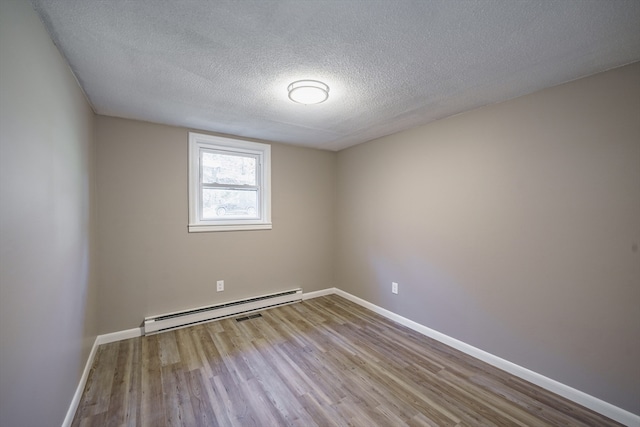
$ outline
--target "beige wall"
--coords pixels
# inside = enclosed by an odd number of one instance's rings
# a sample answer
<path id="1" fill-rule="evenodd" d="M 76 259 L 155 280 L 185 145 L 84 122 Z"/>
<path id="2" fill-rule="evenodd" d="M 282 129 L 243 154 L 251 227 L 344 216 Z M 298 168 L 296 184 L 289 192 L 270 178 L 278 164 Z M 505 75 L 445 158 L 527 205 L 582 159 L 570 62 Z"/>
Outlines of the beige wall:
<path id="1" fill-rule="evenodd" d="M 335 153 L 272 143 L 272 230 L 201 233 L 188 233 L 187 152 L 188 130 L 179 128 L 128 120 L 98 116 L 96 124 L 98 171 L 98 236 L 100 260 L 100 333 L 106 333 L 139 326 L 146 316 L 300 287 L 309 292 L 334 286 L 332 253 L 334 246 Z M 225 291 L 217 294 L 215 284 L 218 279 L 225 280 Z"/>
<path id="2" fill-rule="evenodd" d="M 338 194 L 337 285 L 344 290 L 429 327 L 640 415 L 640 226 L 640 63 L 632 65 L 353 147 L 338 154 Z M 399 295 L 391 295 L 391 281 L 399 281 Z"/>
<path id="3" fill-rule="evenodd" d="M 91 203 L 90 192 L 93 185 L 92 113 L 76 81 L 27 1 L 0 1 L 0 426 L 53 426 L 62 424 L 97 332 L 96 290 L 93 275 Z"/>

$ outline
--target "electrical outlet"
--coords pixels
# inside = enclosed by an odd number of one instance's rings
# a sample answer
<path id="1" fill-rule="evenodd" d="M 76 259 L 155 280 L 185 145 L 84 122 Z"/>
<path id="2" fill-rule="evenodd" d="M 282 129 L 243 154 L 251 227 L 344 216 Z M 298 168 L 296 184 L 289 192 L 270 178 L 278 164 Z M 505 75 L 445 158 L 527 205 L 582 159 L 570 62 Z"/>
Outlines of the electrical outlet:
<path id="1" fill-rule="evenodd" d="M 398 294 L 398 283 L 394 282 L 392 282 L 392 293 L 394 294 Z"/>
<path id="2" fill-rule="evenodd" d="M 224 280 L 218 280 L 217 283 L 217 292 L 225 291 L 224 290 Z"/>

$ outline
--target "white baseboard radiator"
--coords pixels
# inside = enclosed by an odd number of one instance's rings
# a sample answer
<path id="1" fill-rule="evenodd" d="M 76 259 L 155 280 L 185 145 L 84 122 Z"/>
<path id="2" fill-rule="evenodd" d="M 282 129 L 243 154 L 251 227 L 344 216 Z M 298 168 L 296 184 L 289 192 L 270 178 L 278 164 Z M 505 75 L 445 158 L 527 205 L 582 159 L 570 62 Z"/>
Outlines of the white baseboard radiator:
<path id="1" fill-rule="evenodd" d="M 144 334 L 148 335 L 165 331 L 184 327 L 241 314 L 253 312 L 264 309 L 298 302 L 302 300 L 302 289 L 298 289 L 291 290 L 235 301 L 177 312 L 169 313 L 157 316 L 147 317 L 144 321 Z"/>

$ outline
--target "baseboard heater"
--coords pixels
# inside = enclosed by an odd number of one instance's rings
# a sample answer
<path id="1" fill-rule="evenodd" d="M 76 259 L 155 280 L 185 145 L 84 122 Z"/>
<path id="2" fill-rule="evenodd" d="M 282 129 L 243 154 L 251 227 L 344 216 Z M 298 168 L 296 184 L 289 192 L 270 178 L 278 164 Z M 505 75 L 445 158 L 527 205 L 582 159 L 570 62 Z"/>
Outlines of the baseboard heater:
<path id="1" fill-rule="evenodd" d="M 302 289 L 294 289 L 287 291 L 281 292 L 235 301 L 177 312 L 169 313 L 157 316 L 147 317 L 144 321 L 144 334 L 147 335 L 184 327 L 232 316 L 253 312 L 264 309 L 294 303 L 302 300 Z"/>

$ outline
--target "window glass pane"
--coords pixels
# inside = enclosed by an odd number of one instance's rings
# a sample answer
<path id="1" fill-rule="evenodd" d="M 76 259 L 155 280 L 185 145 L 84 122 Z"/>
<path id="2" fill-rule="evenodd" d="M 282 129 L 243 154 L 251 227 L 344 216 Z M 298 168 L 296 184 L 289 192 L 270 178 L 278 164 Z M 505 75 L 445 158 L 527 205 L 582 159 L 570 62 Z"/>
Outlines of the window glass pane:
<path id="1" fill-rule="evenodd" d="M 256 158 L 235 155 L 231 155 L 212 152 L 202 152 L 202 161 L 203 183 L 210 183 L 246 185 L 256 186 Z"/>
<path id="2" fill-rule="evenodd" d="M 258 218 L 258 194 L 257 190 L 237 190 L 215 189 L 203 189 L 203 220 L 234 218 L 239 218 L 247 219 Z"/>

